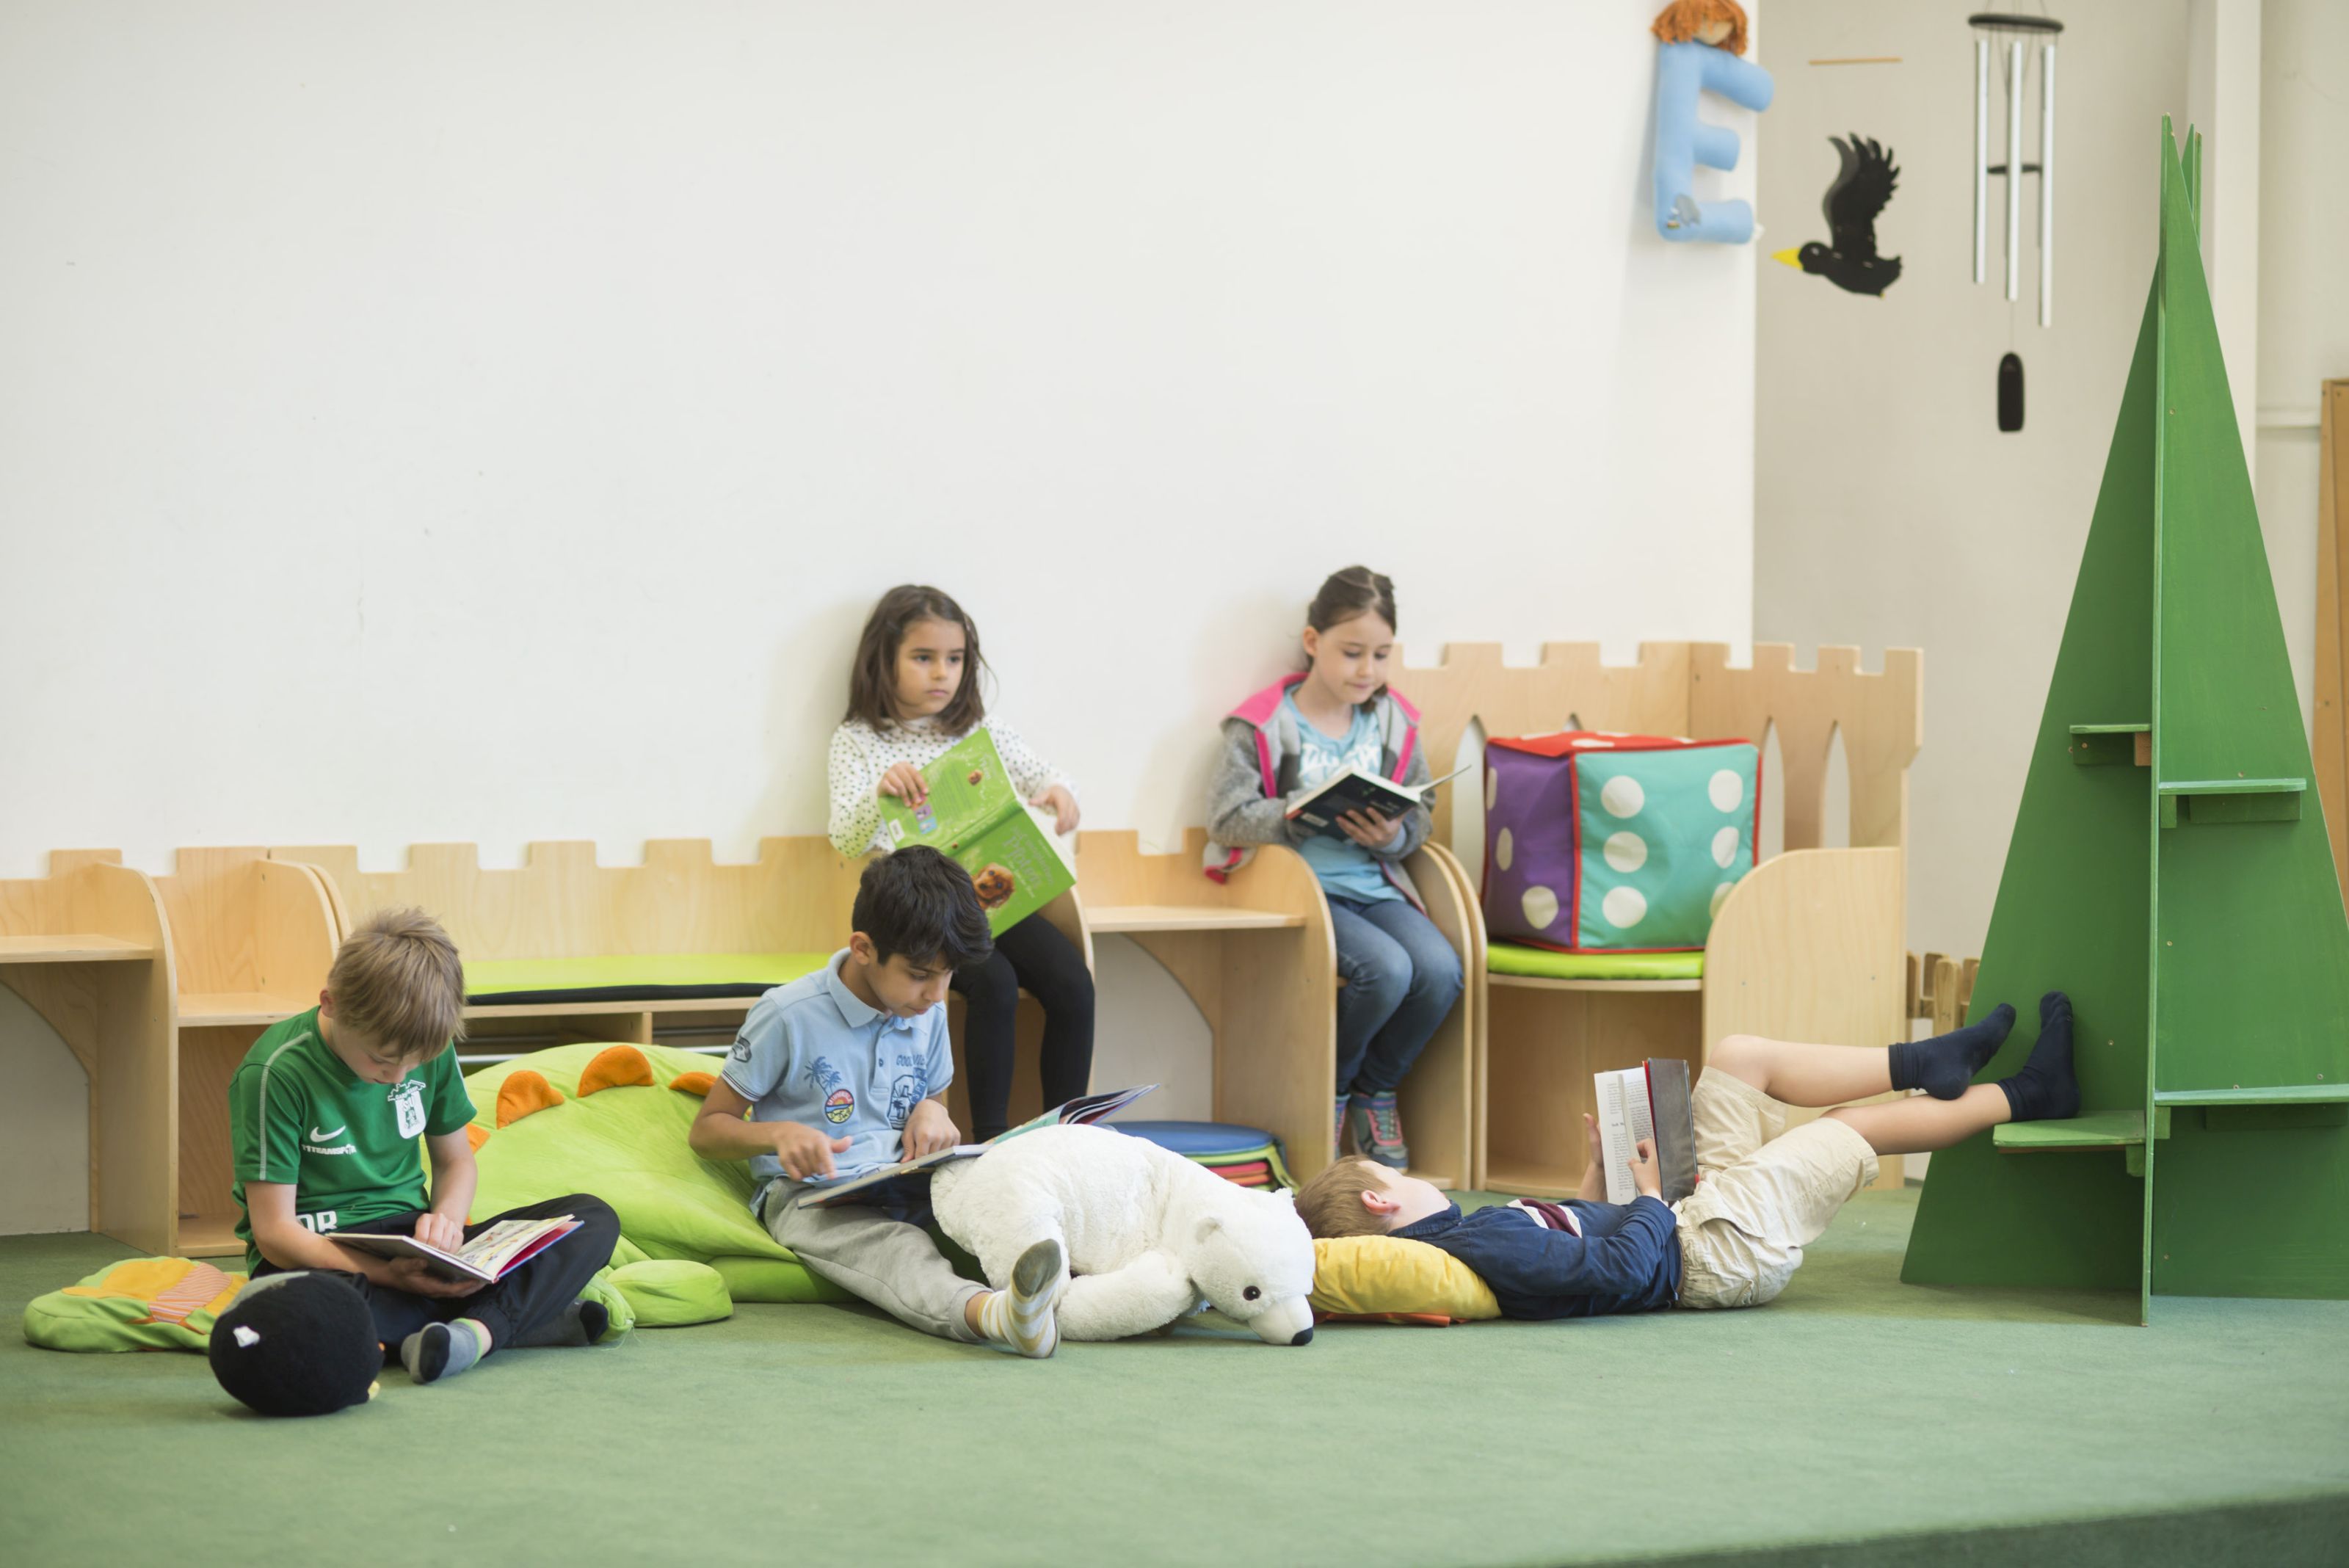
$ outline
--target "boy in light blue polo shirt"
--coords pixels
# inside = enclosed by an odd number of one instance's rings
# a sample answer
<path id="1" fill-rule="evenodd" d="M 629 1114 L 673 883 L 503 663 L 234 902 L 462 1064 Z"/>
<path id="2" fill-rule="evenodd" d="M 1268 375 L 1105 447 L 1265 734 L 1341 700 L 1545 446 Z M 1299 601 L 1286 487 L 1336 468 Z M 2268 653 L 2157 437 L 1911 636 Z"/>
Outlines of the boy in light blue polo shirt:
<path id="1" fill-rule="evenodd" d="M 953 1068 L 943 1002 L 955 968 L 984 962 L 993 948 L 986 917 L 967 871 L 928 846 L 909 846 L 866 867 L 852 912 L 853 936 L 821 971 L 767 992 L 751 1010 L 688 1135 L 692 1148 L 706 1159 L 747 1158 L 759 1185 L 752 1203 L 763 1224 L 811 1271 L 929 1334 L 1049 1357 L 1058 1343 L 1054 1312 L 1062 1275 L 1060 1243 L 1040 1241 L 1017 1262 L 1010 1288 L 998 1293 L 957 1275 L 923 1228 L 892 1210 L 853 1203 L 812 1210 L 794 1201 L 809 1189 L 952 1147 L 960 1139 L 943 1102 Z"/>

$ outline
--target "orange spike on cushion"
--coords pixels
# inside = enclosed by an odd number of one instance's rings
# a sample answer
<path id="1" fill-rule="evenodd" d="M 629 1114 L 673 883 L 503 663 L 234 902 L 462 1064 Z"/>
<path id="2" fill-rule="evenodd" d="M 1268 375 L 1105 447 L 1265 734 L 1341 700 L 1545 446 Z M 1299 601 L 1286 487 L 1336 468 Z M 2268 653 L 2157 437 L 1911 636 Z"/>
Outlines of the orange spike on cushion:
<path id="1" fill-rule="evenodd" d="M 466 1128 L 471 1147 L 477 1152 L 491 1137 L 491 1130 L 475 1123 L 468 1123 Z"/>
<path id="2" fill-rule="evenodd" d="M 706 1098 L 717 1081 L 715 1075 L 706 1071 L 693 1071 L 681 1074 L 670 1081 L 669 1087 L 674 1090 Z"/>
<path id="3" fill-rule="evenodd" d="M 579 1079 L 576 1093 L 582 1098 L 605 1089 L 624 1086 L 655 1086 L 656 1081 L 650 1063 L 642 1051 L 631 1044 L 615 1044 L 600 1052 L 592 1059 Z"/>
<path id="4" fill-rule="evenodd" d="M 564 1096 L 536 1070 L 523 1069 L 508 1074 L 502 1085 L 497 1096 L 496 1123 L 502 1129 L 524 1116 L 561 1105 Z"/>

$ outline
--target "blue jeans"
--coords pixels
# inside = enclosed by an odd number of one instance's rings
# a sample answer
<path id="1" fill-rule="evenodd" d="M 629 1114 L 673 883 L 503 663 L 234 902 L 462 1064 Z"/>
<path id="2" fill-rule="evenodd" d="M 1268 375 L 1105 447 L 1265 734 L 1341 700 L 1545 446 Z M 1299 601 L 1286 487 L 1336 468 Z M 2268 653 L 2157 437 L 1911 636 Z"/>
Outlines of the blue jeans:
<path id="1" fill-rule="evenodd" d="M 1426 916 L 1402 898 L 1362 902 L 1333 895 L 1329 898 L 1339 972 L 1346 983 L 1338 992 L 1336 1025 L 1336 1092 L 1385 1093 L 1398 1085 L 1459 998 L 1464 982 L 1459 957 Z"/>

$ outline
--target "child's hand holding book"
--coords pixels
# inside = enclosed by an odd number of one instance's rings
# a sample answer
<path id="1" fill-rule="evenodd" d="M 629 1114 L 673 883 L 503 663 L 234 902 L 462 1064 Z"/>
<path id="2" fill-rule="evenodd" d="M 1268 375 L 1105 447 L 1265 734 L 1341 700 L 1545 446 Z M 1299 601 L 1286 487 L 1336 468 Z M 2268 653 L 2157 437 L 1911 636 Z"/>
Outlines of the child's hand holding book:
<path id="1" fill-rule="evenodd" d="M 1635 1187 L 1640 1194 L 1661 1199 L 1661 1177 L 1655 1145 L 1653 1139 L 1642 1138 L 1635 1144 L 1629 1164 Z"/>
<path id="2" fill-rule="evenodd" d="M 764 1123 L 775 1128 L 775 1153 L 786 1174 L 797 1181 L 818 1177 L 830 1178 L 837 1174 L 833 1156 L 847 1151 L 852 1140 L 846 1137 L 830 1137 L 815 1127 L 794 1122 Z"/>
<path id="3" fill-rule="evenodd" d="M 908 1117 L 901 1133 L 901 1161 L 913 1160 L 959 1145 L 961 1136 L 941 1104 L 933 1099 L 924 1099 L 917 1104 Z"/>

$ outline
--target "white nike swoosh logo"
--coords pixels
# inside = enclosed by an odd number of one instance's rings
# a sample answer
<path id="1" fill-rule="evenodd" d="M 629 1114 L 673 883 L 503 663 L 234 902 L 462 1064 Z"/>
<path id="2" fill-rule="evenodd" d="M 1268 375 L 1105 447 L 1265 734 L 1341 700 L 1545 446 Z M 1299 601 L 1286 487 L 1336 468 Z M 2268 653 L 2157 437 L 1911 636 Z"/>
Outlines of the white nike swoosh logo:
<path id="1" fill-rule="evenodd" d="M 320 1142 L 342 1135 L 346 1129 L 346 1126 L 339 1126 L 331 1131 L 321 1131 L 314 1127 L 309 1135 L 313 1140 Z"/>

